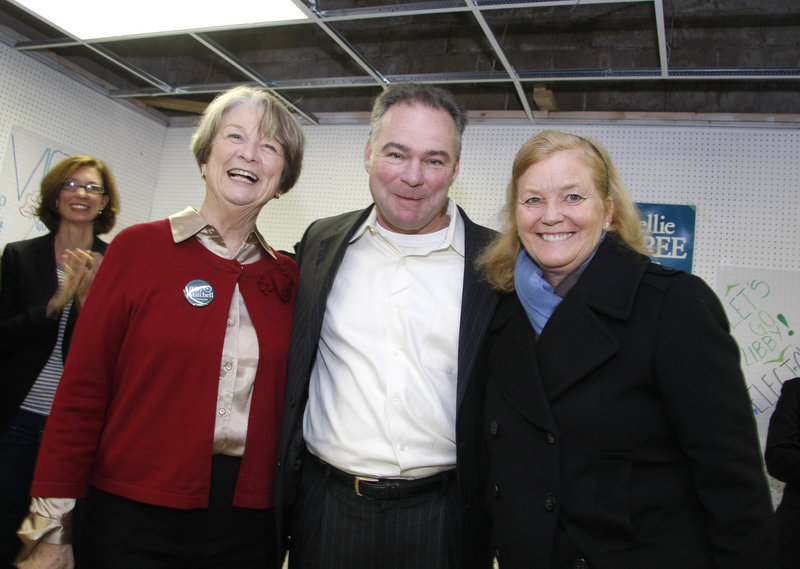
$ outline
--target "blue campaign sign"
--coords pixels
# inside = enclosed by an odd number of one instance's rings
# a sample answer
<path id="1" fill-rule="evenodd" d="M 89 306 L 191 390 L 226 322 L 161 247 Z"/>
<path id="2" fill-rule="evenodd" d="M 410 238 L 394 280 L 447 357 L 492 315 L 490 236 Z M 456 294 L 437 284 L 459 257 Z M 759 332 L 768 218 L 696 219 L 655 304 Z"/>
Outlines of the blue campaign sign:
<path id="1" fill-rule="evenodd" d="M 641 222 L 647 244 L 653 260 L 663 265 L 691 272 L 694 243 L 696 214 L 694 206 L 685 205 L 644 203 L 636 203 L 641 213 Z"/>

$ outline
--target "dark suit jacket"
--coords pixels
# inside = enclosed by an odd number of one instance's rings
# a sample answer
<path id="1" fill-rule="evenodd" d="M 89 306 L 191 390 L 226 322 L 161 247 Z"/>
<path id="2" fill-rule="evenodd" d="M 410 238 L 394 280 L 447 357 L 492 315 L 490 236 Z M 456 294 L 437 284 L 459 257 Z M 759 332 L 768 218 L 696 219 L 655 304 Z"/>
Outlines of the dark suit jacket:
<path id="1" fill-rule="evenodd" d="M 46 305 L 57 289 L 56 263 L 54 252 L 54 232 L 39 237 L 7 244 L 2 257 L 0 288 L 0 367 L 2 374 L 0 381 L 0 433 L 4 431 L 17 412 L 20 405 L 49 358 L 57 340 L 59 321 L 46 318 Z M 78 313 L 71 310 L 66 327 L 62 348 L 65 361 L 70 340 Z M 91 250 L 105 254 L 107 244 L 95 236 Z"/>
<path id="2" fill-rule="evenodd" d="M 650 263 L 609 234 L 578 281 L 558 306 L 538 340 L 515 293 L 501 299 L 487 337 L 488 369 L 485 427 L 490 464 L 489 480 L 493 539 L 502 569 L 581 567 L 608 569 L 773 569 L 777 566 L 774 516 L 763 471 L 753 412 L 739 364 L 737 346 L 729 334 L 725 313 L 714 292 L 695 276 Z"/>
<path id="3" fill-rule="evenodd" d="M 292 330 L 288 380 L 278 460 L 277 509 L 279 535 L 285 546 L 284 528 L 288 528 L 288 515 L 294 499 L 305 446 L 302 430 L 302 419 L 308 395 L 308 384 L 315 357 L 328 295 L 351 236 L 367 217 L 373 206 L 365 210 L 348 213 L 314 222 L 307 230 L 299 246 L 297 258 L 301 271 Z M 494 237 L 495 232 L 471 222 L 461 210 L 465 226 L 465 261 L 458 355 L 457 416 L 456 434 L 458 458 L 457 473 L 462 512 L 462 536 L 467 566 L 485 567 L 488 562 L 488 532 L 482 503 L 483 491 L 480 420 L 484 385 L 470 380 L 482 340 L 495 307 L 498 296 L 474 269 L 474 261 L 479 253 Z"/>
<path id="4" fill-rule="evenodd" d="M 777 479 L 786 483 L 777 513 L 783 567 L 790 568 L 800 567 L 800 378 L 794 378 L 783 383 L 780 396 L 770 419 L 765 454 L 766 465 L 769 473 Z"/>

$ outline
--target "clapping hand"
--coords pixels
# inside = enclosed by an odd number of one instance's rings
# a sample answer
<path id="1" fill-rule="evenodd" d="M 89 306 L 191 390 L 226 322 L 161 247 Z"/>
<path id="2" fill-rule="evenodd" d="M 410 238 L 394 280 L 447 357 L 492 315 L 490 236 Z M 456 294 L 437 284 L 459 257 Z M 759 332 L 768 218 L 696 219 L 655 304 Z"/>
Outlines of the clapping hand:
<path id="1" fill-rule="evenodd" d="M 76 309 L 80 308 L 84 301 L 102 260 L 102 256 L 100 253 L 79 249 L 67 249 L 62 257 L 64 269 L 64 277 L 58 288 L 48 304 L 48 314 L 60 313 L 71 300 L 77 304 Z"/>

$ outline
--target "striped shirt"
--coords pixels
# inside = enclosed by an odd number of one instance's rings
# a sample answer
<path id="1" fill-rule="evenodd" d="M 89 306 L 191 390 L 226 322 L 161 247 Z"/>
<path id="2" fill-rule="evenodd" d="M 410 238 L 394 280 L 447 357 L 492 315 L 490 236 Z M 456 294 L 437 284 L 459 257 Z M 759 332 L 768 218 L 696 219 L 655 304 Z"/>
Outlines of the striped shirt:
<path id="1" fill-rule="evenodd" d="M 24 410 L 45 416 L 49 415 L 59 381 L 63 371 L 62 345 L 66 326 L 72 304 L 71 300 L 64 308 L 60 317 L 56 344 L 49 358 L 20 407 Z M 60 285 L 64 277 L 64 268 L 62 264 L 57 264 L 57 278 Z"/>

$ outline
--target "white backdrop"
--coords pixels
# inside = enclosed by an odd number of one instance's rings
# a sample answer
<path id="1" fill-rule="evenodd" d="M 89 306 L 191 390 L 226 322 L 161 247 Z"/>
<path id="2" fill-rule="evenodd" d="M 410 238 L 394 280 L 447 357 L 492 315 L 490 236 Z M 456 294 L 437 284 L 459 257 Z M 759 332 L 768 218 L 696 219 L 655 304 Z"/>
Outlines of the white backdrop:
<path id="1" fill-rule="evenodd" d="M 635 201 L 695 205 L 697 214 L 693 271 L 714 286 L 720 264 L 800 271 L 800 232 L 795 228 L 800 210 L 800 129 L 738 128 L 683 126 L 598 126 L 562 125 L 558 128 L 600 140 L 608 149 Z M 319 217 L 364 207 L 370 203 L 363 157 L 368 131 L 366 126 L 307 126 L 308 147 L 300 180 L 291 192 L 266 206 L 258 225 L 276 248 L 291 248 L 311 221 Z M 521 143 L 546 126 L 472 125 L 466 128 L 460 173 L 451 193 L 472 219 L 497 229 L 512 160 Z M 161 171 L 152 210 L 154 218 L 164 217 L 188 204 L 199 205 L 203 195 L 202 180 L 189 148 L 192 129 L 169 129 L 163 149 Z"/>

